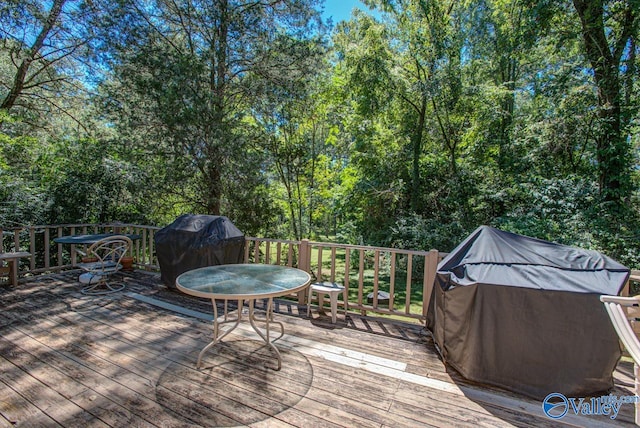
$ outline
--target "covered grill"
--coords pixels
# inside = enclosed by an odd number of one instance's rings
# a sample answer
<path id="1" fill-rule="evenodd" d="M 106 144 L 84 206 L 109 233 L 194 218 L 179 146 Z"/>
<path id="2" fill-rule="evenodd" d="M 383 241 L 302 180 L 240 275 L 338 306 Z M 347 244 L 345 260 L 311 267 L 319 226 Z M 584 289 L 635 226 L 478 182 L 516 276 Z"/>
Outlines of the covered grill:
<path id="1" fill-rule="evenodd" d="M 175 280 L 181 273 L 201 267 L 224 264 L 231 264 L 242 263 L 244 259 L 244 248 L 245 242 L 244 235 L 227 217 L 221 216 L 199 215 L 182 215 L 171 224 L 162 229 L 155 234 L 156 253 L 161 271 L 161 280 L 170 288 L 176 288 Z"/>
<path id="2" fill-rule="evenodd" d="M 439 263 L 426 325 L 433 333 L 434 340 L 444 361 L 470 380 L 495 385 L 539 399 L 553 392 L 573 397 L 583 397 L 613 388 L 613 372 L 621 355 L 621 350 L 617 336 L 599 298 L 601 294 L 618 295 L 627 280 L 630 270 L 600 253 L 561 245 L 481 226 Z"/>

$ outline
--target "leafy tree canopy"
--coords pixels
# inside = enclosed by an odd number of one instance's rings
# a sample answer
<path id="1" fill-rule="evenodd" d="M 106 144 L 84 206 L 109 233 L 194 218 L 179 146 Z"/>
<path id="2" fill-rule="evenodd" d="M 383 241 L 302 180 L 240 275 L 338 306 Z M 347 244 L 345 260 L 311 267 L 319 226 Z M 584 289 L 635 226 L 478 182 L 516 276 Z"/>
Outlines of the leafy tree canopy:
<path id="1" fill-rule="evenodd" d="M 164 225 L 182 213 L 227 214 L 245 233 L 280 238 L 317 238 L 359 243 L 449 251 L 478 225 L 488 224 L 535 237 L 600 250 L 637 269 L 640 258 L 638 189 L 639 0 L 594 1 L 500 0 L 431 1 L 417 0 L 366 0 L 376 16 L 359 11 L 329 32 L 317 10 L 323 6 L 318 0 L 178 0 L 67 1 L 10 0 L 0 5 L 0 224 L 126 221 Z"/>

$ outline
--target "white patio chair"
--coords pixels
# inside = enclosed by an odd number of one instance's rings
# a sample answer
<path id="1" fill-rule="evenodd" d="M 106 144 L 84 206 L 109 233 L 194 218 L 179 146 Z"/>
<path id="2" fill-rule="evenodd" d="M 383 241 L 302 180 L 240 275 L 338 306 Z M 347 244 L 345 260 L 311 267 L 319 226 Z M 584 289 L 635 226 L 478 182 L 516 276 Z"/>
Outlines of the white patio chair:
<path id="1" fill-rule="evenodd" d="M 640 342 L 630 323 L 625 307 L 636 306 L 640 305 L 640 296 L 630 297 L 626 297 L 606 295 L 602 295 L 600 299 L 604 304 L 614 327 L 621 341 L 634 361 L 635 395 L 640 395 Z M 640 426 L 640 403 L 635 403 L 635 424 Z"/>
<path id="2" fill-rule="evenodd" d="M 115 235 L 103 239 L 91 245 L 87 251 L 87 256 L 97 260 L 77 265 L 86 272 L 79 277 L 80 282 L 87 285 L 81 291 L 85 294 L 96 295 L 107 294 L 119 291 L 125 288 L 125 284 L 122 282 L 116 283 L 107 281 L 110 277 L 122 269 L 121 260 L 132 247 L 132 240 L 126 236 L 119 235 Z"/>

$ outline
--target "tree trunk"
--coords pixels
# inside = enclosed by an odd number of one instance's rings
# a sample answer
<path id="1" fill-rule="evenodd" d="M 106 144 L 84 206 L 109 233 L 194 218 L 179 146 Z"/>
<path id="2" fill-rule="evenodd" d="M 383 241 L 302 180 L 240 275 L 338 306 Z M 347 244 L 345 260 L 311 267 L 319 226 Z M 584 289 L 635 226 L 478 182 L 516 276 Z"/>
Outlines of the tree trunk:
<path id="1" fill-rule="evenodd" d="M 511 151 L 511 128 L 513 124 L 513 117 L 515 105 L 515 84 L 518 62 L 513 56 L 510 55 L 502 60 L 500 74 L 502 78 L 500 85 L 506 92 L 502 98 L 502 104 L 499 135 L 499 158 L 498 163 L 501 169 L 506 170 L 511 163 L 510 155 Z"/>
<path id="2" fill-rule="evenodd" d="M 206 182 L 204 187 L 208 189 L 208 194 L 204 196 L 208 213 L 212 215 L 220 215 L 221 211 L 222 187 L 222 180 L 221 169 L 224 161 L 223 148 L 228 143 L 228 139 L 231 138 L 226 126 L 226 102 L 228 79 L 228 61 L 227 57 L 229 22 L 230 16 L 228 10 L 229 6 L 227 0 L 218 1 L 219 21 L 214 32 L 215 36 L 209 47 L 211 65 L 209 82 L 211 94 L 209 100 L 211 104 L 211 122 L 206 143 L 207 163 L 207 173 L 203 178 Z"/>
<path id="3" fill-rule="evenodd" d="M 413 158 L 412 162 L 413 166 L 412 171 L 412 190 L 410 200 L 411 208 L 417 211 L 420 198 L 421 185 L 420 180 L 420 159 L 422 152 L 422 143 L 424 128 L 426 119 L 427 97 L 423 96 L 420 108 L 417 126 L 413 136 Z"/>
<path id="4" fill-rule="evenodd" d="M 220 203 L 222 194 L 221 189 L 221 176 L 219 166 L 209 162 L 209 170 L 207 175 L 208 183 L 208 191 L 206 197 L 206 206 L 207 214 L 212 215 L 221 215 L 221 203 Z"/>
<path id="5" fill-rule="evenodd" d="M 12 108 L 23 90 L 27 74 L 32 63 L 38 55 L 48 35 L 54 26 L 62 10 L 62 8 L 66 0 L 55 0 L 39 34 L 33 44 L 29 49 L 29 54 L 19 65 L 14 78 L 14 82 L 7 95 L 0 106 L 0 109 L 4 109 L 8 110 Z"/>
<path id="6" fill-rule="evenodd" d="M 572 0 L 581 21 L 583 38 L 586 55 L 594 71 L 594 78 L 598 93 L 599 115 L 599 128 L 596 138 L 600 191 L 605 201 L 620 203 L 629 193 L 628 181 L 630 177 L 629 148 L 625 141 L 621 124 L 621 93 L 619 77 L 619 65 L 623 49 L 611 49 L 608 42 L 604 22 L 604 6 L 602 0 Z"/>

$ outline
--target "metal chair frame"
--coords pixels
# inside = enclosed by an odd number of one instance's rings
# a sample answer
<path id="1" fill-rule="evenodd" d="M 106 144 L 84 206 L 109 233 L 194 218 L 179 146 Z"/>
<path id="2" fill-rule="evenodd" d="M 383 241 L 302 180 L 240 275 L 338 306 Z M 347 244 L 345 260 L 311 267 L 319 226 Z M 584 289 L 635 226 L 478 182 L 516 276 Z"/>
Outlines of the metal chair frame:
<path id="1" fill-rule="evenodd" d="M 108 294 L 120 291 L 125 288 L 124 282 L 116 283 L 107 281 L 110 277 L 118 272 L 122 269 L 121 259 L 128 253 L 132 247 L 132 240 L 126 236 L 120 235 L 114 235 L 96 242 L 89 247 L 86 256 L 97 258 L 95 262 L 82 263 L 77 266 L 90 274 L 87 285 L 81 290 L 83 294 L 96 295 Z M 95 284 L 92 280 L 96 279 Z"/>
<path id="2" fill-rule="evenodd" d="M 640 342 L 632 326 L 627 313 L 626 307 L 640 306 L 640 296 L 631 297 L 627 297 L 607 295 L 603 295 L 599 297 L 603 303 L 612 322 L 614 328 L 620 340 L 634 361 L 635 394 L 640 396 Z M 640 402 L 635 402 L 635 424 L 640 426 Z"/>

